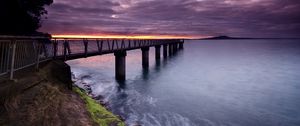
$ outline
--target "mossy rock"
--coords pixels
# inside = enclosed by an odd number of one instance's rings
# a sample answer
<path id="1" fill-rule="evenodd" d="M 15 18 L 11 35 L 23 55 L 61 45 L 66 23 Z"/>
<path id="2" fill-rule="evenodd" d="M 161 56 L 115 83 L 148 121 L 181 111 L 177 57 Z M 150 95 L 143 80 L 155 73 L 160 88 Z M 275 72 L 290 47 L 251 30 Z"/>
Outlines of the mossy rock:
<path id="1" fill-rule="evenodd" d="M 90 114 L 93 120 L 100 126 L 125 126 L 125 123 L 118 118 L 117 116 L 110 112 L 108 110 L 86 94 L 85 91 L 77 87 L 75 87 L 74 86 L 73 91 L 79 94 L 80 96 L 84 101 L 86 105 L 87 109 L 87 110 Z"/>

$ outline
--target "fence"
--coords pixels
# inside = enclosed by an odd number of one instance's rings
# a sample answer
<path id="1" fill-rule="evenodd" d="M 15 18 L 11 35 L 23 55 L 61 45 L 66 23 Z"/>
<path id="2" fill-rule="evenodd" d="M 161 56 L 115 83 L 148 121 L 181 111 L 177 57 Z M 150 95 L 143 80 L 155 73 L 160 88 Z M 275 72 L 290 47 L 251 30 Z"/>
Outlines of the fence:
<path id="1" fill-rule="evenodd" d="M 47 60 L 52 56 L 47 54 L 51 54 L 50 52 L 46 52 L 52 50 L 50 49 L 45 49 L 49 47 L 51 43 L 47 44 L 44 44 L 46 40 L 49 40 L 49 38 L 41 37 L 22 37 L 0 36 L 0 76 L 6 75 L 9 74 L 11 80 L 13 77 L 13 73 L 18 70 L 31 66 L 36 65 L 37 68 L 39 64 L 39 62 Z"/>

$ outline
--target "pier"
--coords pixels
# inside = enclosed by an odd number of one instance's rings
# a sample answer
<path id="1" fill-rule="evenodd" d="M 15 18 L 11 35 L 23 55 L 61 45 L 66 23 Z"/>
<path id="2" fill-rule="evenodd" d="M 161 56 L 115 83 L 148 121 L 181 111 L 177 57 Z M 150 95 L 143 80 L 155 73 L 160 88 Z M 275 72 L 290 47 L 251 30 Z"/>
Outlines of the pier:
<path id="1" fill-rule="evenodd" d="M 114 54 L 115 58 L 115 75 L 116 79 L 121 81 L 126 79 L 126 61 L 127 51 L 138 49 L 140 49 L 142 54 L 142 67 L 147 70 L 149 66 L 149 49 L 154 46 L 155 50 L 155 59 L 160 61 L 161 57 L 161 47 L 163 47 L 163 57 L 166 58 L 175 54 L 178 50 L 183 49 L 183 45 L 184 41 L 183 39 L 112 39 L 90 38 L 57 38 L 35 37 L 6 36 L 0 36 L 0 76 L 7 77 L 10 79 L 14 79 L 14 72 L 30 67 L 34 67 L 38 69 L 40 63 L 52 60 L 62 60 L 64 61 L 100 55 L 110 54 Z"/>

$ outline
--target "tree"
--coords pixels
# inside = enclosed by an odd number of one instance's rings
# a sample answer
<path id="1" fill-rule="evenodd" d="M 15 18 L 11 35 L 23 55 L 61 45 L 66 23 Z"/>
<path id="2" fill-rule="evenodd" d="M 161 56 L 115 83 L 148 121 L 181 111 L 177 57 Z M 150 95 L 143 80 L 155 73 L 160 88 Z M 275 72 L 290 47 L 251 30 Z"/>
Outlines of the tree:
<path id="1" fill-rule="evenodd" d="M 40 21 L 43 15 L 47 14 L 47 12 L 44 6 L 49 5 L 53 3 L 53 0 L 1 0 L 0 3 L 0 34 L 5 35 L 30 35 L 37 34 L 36 30 L 41 26 L 41 21 Z"/>

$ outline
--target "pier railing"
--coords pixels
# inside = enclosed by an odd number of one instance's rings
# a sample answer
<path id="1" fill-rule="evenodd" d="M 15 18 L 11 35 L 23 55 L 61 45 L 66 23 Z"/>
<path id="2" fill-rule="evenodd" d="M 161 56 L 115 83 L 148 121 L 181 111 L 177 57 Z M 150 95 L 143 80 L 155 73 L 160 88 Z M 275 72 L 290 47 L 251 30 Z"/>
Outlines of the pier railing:
<path id="1" fill-rule="evenodd" d="M 80 57 L 85 56 L 99 55 L 103 54 L 112 53 L 116 51 L 127 50 L 137 49 L 139 48 L 168 44 L 176 41 L 174 40 L 144 40 L 136 39 L 132 40 L 128 39 L 55 39 L 51 42 L 53 42 L 53 58 L 57 58 L 66 60 Z"/>
<path id="2" fill-rule="evenodd" d="M 164 45 L 172 43 L 178 43 L 182 40 L 176 39 L 161 39 L 153 40 L 129 39 L 73 39 L 57 38 L 53 39 L 45 37 L 33 37 L 11 36 L 0 36 L 0 76 L 7 75 L 12 79 L 14 72 L 25 68 L 34 66 L 38 69 L 40 62 L 42 62 L 53 59 L 69 60 L 73 59 L 105 54 L 112 53 L 117 51 L 139 49 L 137 48 L 149 47 L 159 45 Z"/>

